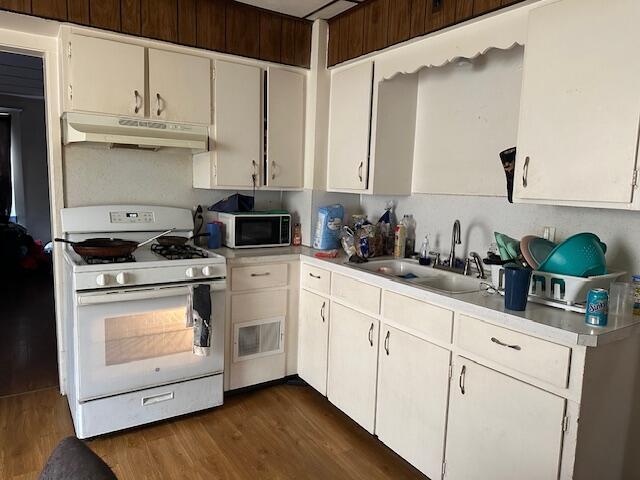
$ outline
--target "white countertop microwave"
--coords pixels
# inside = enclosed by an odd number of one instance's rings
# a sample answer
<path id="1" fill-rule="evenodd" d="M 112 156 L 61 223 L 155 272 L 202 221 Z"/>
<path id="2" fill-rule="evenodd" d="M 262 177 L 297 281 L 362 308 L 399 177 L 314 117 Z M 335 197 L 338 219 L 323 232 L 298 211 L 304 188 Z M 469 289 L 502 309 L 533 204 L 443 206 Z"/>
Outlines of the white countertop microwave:
<path id="1" fill-rule="evenodd" d="M 289 246 L 291 241 L 291 216 L 288 212 L 276 211 L 256 212 L 218 213 L 218 220 L 224 224 L 223 244 L 230 248 L 255 248 Z"/>

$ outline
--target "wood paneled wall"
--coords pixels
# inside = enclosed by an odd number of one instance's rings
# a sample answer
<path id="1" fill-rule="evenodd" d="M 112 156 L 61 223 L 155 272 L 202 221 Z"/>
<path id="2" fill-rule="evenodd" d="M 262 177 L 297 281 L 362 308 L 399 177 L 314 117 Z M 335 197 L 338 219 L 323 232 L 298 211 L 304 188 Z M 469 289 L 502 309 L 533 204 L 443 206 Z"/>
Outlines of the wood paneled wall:
<path id="1" fill-rule="evenodd" d="M 12 11 L 160 40 L 275 62 L 309 68 L 311 44 L 311 22 L 254 7 L 231 0 L 0 0 L 0 9 Z"/>
<path id="2" fill-rule="evenodd" d="M 427 34 L 518 2 L 523 0 L 369 0 L 329 20 L 329 33 L 328 62 L 330 66 L 404 41 L 409 39 Z"/>

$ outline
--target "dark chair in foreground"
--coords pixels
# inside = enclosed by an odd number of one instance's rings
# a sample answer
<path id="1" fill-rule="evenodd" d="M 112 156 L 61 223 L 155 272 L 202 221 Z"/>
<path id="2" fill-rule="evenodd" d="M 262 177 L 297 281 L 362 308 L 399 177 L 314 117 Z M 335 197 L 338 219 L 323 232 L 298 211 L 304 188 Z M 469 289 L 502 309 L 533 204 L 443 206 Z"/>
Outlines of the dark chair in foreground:
<path id="1" fill-rule="evenodd" d="M 118 480 L 107 464 L 80 440 L 74 437 L 67 437 L 59 443 L 50 456 L 38 480 Z"/>

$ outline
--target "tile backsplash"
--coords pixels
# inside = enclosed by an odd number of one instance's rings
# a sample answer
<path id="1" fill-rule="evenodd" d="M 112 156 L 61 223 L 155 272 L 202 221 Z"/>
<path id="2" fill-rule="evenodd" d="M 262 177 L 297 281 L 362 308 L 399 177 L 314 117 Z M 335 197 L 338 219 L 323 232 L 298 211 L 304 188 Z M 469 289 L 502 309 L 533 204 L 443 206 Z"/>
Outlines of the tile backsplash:
<path id="1" fill-rule="evenodd" d="M 492 234 L 496 231 L 518 238 L 529 234 L 542 235 L 544 226 L 556 227 L 556 241 L 562 240 L 576 233 L 591 232 L 596 234 L 608 245 L 607 260 L 610 269 L 624 270 L 630 273 L 640 273 L 640 212 L 599 209 L 521 204 L 509 204 L 505 198 L 449 195 L 423 195 L 415 194 L 409 197 L 361 196 L 361 208 L 372 221 L 378 219 L 389 200 L 396 200 L 396 216 L 401 219 L 404 214 L 413 214 L 417 224 L 417 249 L 421 244 L 425 234 L 430 234 L 432 249 L 435 245 L 441 253 L 449 253 L 452 227 L 455 219 L 461 220 L 462 245 L 456 248 L 460 256 L 474 250 L 484 256 L 490 244 L 495 241 Z"/>

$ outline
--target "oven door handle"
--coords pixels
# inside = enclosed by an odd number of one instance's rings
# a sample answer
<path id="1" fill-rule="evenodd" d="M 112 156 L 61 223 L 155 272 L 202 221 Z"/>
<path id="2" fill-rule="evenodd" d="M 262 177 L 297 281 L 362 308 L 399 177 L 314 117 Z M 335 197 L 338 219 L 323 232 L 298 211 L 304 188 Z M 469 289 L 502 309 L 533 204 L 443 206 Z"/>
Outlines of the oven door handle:
<path id="1" fill-rule="evenodd" d="M 135 301 L 189 295 L 190 291 L 189 287 L 171 287 L 169 288 L 148 289 L 127 291 L 122 292 L 117 291 L 109 293 L 89 294 L 84 294 L 78 295 L 77 302 L 81 306 L 113 303 L 127 301 Z"/>

